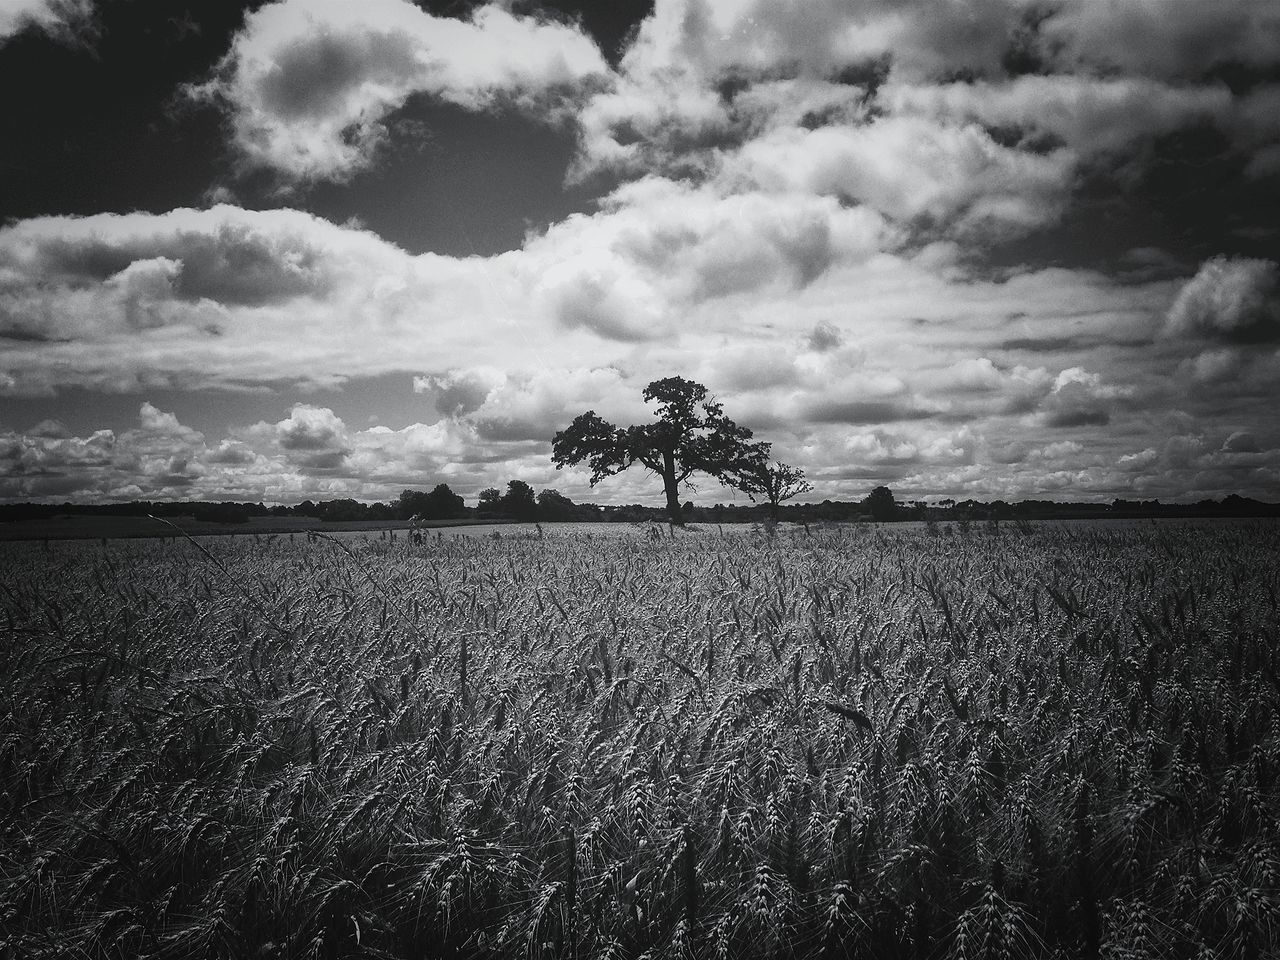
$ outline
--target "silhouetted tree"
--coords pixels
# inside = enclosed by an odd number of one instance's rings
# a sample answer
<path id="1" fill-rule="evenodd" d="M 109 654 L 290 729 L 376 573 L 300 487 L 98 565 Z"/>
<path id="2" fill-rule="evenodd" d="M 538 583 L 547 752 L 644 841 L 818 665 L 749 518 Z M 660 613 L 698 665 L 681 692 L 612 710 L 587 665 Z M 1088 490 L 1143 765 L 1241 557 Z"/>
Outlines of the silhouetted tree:
<path id="1" fill-rule="evenodd" d="M 637 462 L 662 477 L 670 522 L 684 524 L 678 489 L 695 472 L 705 473 L 734 486 L 767 455 L 769 444 L 751 442 L 752 432 L 725 416 L 721 405 L 710 397 L 706 386 L 675 376 L 651 382 L 642 393 L 646 402 L 657 402 L 656 423 L 620 429 L 589 410 L 553 437 L 553 461 L 559 468 L 586 462 L 592 470 L 590 484 L 619 473 Z"/>
<path id="2" fill-rule="evenodd" d="M 447 484 L 442 483 L 434 487 L 432 491 L 423 498 L 422 507 L 418 514 L 426 519 L 450 519 L 466 516 L 465 502 L 461 496 L 453 492 Z"/>
<path id="3" fill-rule="evenodd" d="M 769 502 L 772 519 L 777 520 L 780 503 L 812 490 L 812 486 L 805 478 L 803 470 L 781 462 L 772 462 L 762 459 L 740 481 L 739 486 L 752 500 Z"/>
<path id="4" fill-rule="evenodd" d="M 478 510 L 482 512 L 493 513 L 499 510 L 502 496 L 501 492 L 495 488 L 486 488 L 480 492 L 478 499 Z"/>
<path id="5" fill-rule="evenodd" d="M 869 510 L 876 521 L 889 521 L 895 519 L 897 511 L 897 507 L 891 490 L 884 486 L 876 486 L 863 501 L 863 506 Z"/>
<path id="6" fill-rule="evenodd" d="M 366 505 L 350 498 L 320 502 L 317 506 L 317 511 L 321 519 L 328 521 L 350 521 L 366 519 L 367 509 Z"/>
<path id="7" fill-rule="evenodd" d="M 528 484 L 520 480 L 510 480 L 507 491 L 502 497 L 499 504 L 499 509 L 508 516 L 514 519 L 528 521 L 534 520 L 537 515 L 537 505 L 533 490 Z"/>
<path id="8" fill-rule="evenodd" d="M 568 498 L 553 489 L 544 489 L 537 496 L 538 515 L 541 520 L 551 522 L 560 522 L 572 520 L 575 512 L 575 504 Z"/>

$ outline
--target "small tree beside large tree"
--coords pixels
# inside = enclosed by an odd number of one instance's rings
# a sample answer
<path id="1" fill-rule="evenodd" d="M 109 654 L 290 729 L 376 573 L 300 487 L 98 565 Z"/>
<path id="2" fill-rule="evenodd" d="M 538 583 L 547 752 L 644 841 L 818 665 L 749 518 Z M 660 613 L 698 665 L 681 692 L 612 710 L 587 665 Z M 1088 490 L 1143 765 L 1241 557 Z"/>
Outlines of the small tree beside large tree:
<path id="1" fill-rule="evenodd" d="M 679 489 L 694 473 L 703 473 L 739 489 L 767 458 L 770 444 L 752 441 L 752 431 L 733 422 L 703 385 L 677 376 L 651 382 L 643 392 L 644 401 L 657 404 L 655 423 L 619 428 L 590 410 L 578 416 L 565 430 L 557 432 L 553 440 L 553 461 L 558 468 L 586 463 L 591 469 L 591 486 L 638 463 L 662 478 L 669 520 L 676 525 L 684 525 Z"/>
<path id="2" fill-rule="evenodd" d="M 788 464 L 761 459 L 741 480 L 739 486 L 752 500 L 769 502 L 771 518 L 776 521 L 779 515 L 779 504 L 814 489 L 805 478 L 803 470 Z"/>

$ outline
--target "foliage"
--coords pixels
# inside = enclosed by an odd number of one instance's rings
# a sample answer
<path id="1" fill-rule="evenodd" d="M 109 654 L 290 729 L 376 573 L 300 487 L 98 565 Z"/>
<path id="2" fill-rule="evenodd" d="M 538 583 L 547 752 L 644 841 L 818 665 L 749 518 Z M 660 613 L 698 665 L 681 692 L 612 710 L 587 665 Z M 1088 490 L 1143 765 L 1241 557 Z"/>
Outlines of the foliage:
<path id="1" fill-rule="evenodd" d="M 486 512 L 495 512 L 499 511 L 502 497 L 501 491 L 495 488 L 484 488 L 478 496 L 478 510 Z"/>
<path id="2" fill-rule="evenodd" d="M 573 501 L 553 489 L 544 489 L 537 496 L 537 509 L 539 520 L 554 522 L 570 521 L 574 518 L 576 506 Z"/>
<path id="3" fill-rule="evenodd" d="M 514 519 L 527 521 L 532 520 L 537 516 L 538 507 L 533 490 L 528 484 L 520 480 L 510 480 L 507 490 L 500 501 L 499 508 L 505 515 Z"/>
<path id="4" fill-rule="evenodd" d="M 325 541 L 255 538 L 0 546 L 0 955 L 59 957 L 795 957 L 1267 957 L 1280 941 L 1280 682 L 1280 529 L 1269 523 L 1036 525 L 1030 536 L 932 535 L 913 527 L 824 529 L 651 538 L 625 524 L 529 537 Z"/>
<path id="5" fill-rule="evenodd" d="M 889 488 L 882 486 L 878 486 L 872 490 L 862 503 L 868 509 L 876 521 L 888 521 L 896 519 L 898 511 L 893 495 Z"/>
<path id="6" fill-rule="evenodd" d="M 427 520 L 437 520 L 458 518 L 466 516 L 465 502 L 462 497 L 454 493 L 447 484 L 442 483 L 435 486 L 429 493 L 410 490 L 403 491 L 399 498 L 398 511 L 402 519 L 417 517 Z"/>
<path id="7" fill-rule="evenodd" d="M 638 463 L 663 479 L 669 518 L 674 524 L 683 522 L 678 488 L 695 473 L 703 473 L 736 487 L 753 473 L 759 460 L 767 456 L 769 444 L 751 441 L 752 432 L 724 415 L 722 406 L 711 398 L 705 386 L 677 376 L 651 382 L 643 392 L 644 401 L 656 404 L 656 423 L 619 428 L 590 411 L 580 415 L 553 439 L 553 461 L 558 468 L 585 463 L 591 468 L 591 486 Z"/>
<path id="8" fill-rule="evenodd" d="M 769 504 L 772 518 L 778 519 L 778 507 L 783 502 L 810 491 L 814 488 L 805 478 L 803 470 L 781 462 L 774 462 L 760 458 L 737 481 L 737 485 L 754 501 L 762 499 Z"/>

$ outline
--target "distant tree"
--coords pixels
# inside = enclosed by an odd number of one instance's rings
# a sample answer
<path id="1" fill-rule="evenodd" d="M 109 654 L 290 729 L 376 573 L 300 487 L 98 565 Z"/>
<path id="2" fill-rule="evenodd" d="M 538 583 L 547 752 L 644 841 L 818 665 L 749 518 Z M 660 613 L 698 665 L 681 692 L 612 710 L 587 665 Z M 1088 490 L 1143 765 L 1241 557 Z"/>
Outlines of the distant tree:
<path id="1" fill-rule="evenodd" d="M 370 520 L 376 520 L 380 521 L 397 519 L 399 515 L 397 505 L 393 503 L 376 502 L 368 505 L 367 509 L 366 518 Z"/>
<path id="2" fill-rule="evenodd" d="M 572 520 L 576 511 L 576 506 L 573 501 L 553 489 L 544 489 L 537 496 L 537 510 L 539 519 L 549 522 L 560 522 Z"/>
<path id="3" fill-rule="evenodd" d="M 782 502 L 811 491 L 813 487 L 805 478 L 803 470 L 788 464 L 761 459 L 739 482 L 739 487 L 751 500 L 767 502 L 770 507 L 770 515 L 774 520 L 778 520 L 779 506 Z"/>
<path id="4" fill-rule="evenodd" d="M 502 497 L 501 492 L 495 488 L 486 488 L 480 492 L 478 499 L 478 511 L 489 513 L 494 513 L 499 510 Z"/>
<path id="5" fill-rule="evenodd" d="M 249 509 L 243 504 L 228 502 L 209 504 L 203 504 L 192 512 L 193 520 L 215 523 L 248 523 L 250 516 Z"/>
<path id="6" fill-rule="evenodd" d="M 868 509 L 876 521 L 890 521 L 896 518 L 897 508 L 892 492 L 888 487 L 877 485 L 863 501 L 863 506 Z"/>
<path id="7" fill-rule="evenodd" d="M 401 492 L 396 503 L 397 516 L 401 519 L 409 519 L 420 514 L 427 494 L 422 491 L 406 489 Z"/>
<path id="8" fill-rule="evenodd" d="M 416 511 L 411 515 L 432 520 L 450 519 L 465 516 L 466 510 L 465 503 L 462 497 L 454 493 L 447 484 L 440 483 L 429 493 L 420 495 L 415 501 Z"/>
<path id="9" fill-rule="evenodd" d="M 537 504 L 533 490 L 526 482 L 519 480 L 513 480 L 508 483 L 507 492 L 502 496 L 499 505 L 499 509 L 508 516 L 516 520 L 533 521 L 537 516 Z"/>
<path id="10" fill-rule="evenodd" d="M 669 521 L 682 525 L 684 520 L 679 497 L 680 486 L 694 473 L 704 473 L 731 485 L 753 469 L 758 460 L 767 457 L 768 443 L 751 443 L 752 432 L 725 416 L 721 405 L 711 398 L 705 386 L 677 376 L 651 382 L 642 393 L 645 402 L 657 402 L 656 423 L 619 429 L 590 410 L 578 416 L 565 430 L 557 432 L 553 440 L 553 461 L 558 468 L 586 463 L 591 467 L 590 484 L 619 473 L 637 462 L 662 477 Z"/>
<path id="11" fill-rule="evenodd" d="M 367 508 L 364 504 L 349 498 L 321 502 L 317 507 L 319 517 L 326 521 L 349 521 L 365 519 L 367 512 Z"/>

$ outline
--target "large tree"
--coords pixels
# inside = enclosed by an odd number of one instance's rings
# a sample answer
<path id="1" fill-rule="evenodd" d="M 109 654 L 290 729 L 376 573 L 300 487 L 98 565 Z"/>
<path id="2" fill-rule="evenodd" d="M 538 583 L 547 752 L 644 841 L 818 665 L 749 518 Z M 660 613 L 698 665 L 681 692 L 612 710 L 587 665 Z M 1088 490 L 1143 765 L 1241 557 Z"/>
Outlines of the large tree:
<path id="1" fill-rule="evenodd" d="M 756 463 L 752 471 L 748 472 L 739 483 L 739 487 L 754 501 L 763 500 L 769 503 L 771 516 L 774 520 L 778 519 L 780 503 L 813 490 L 812 486 L 805 478 L 803 470 L 788 464 L 762 459 Z"/>
<path id="2" fill-rule="evenodd" d="M 705 386 L 677 376 L 651 382 L 643 392 L 644 401 L 656 404 L 655 423 L 620 428 L 604 420 L 593 411 L 583 413 L 553 438 L 553 461 L 558 468 L 585 463 L 591 467 L 591 486 L 638 463 L 662 477 L 670 522 L 684 524 L 679 491 L 694 473 L 704 473 L 732 486 L 739 486 L 768 456 L 769 443 L 752 442 L 752 432 L 724 415 L 722 406 L 712 398 Z"/>

